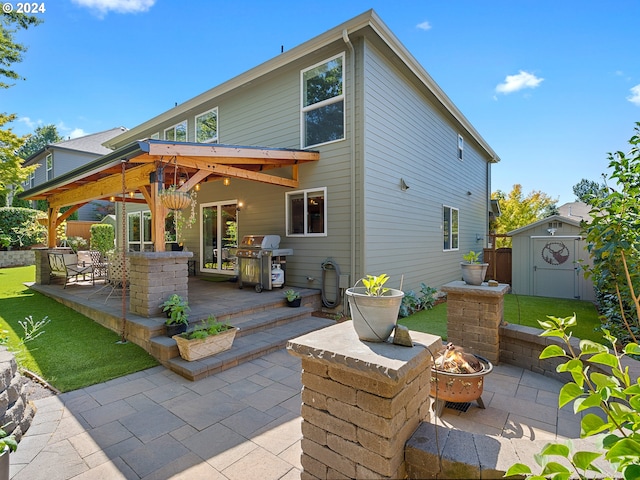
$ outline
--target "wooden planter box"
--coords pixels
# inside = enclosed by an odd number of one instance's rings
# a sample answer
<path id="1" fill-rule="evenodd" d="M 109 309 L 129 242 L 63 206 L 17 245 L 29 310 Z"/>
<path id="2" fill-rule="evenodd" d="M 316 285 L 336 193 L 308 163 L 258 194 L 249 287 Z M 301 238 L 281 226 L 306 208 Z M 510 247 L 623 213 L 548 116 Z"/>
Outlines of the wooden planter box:
<path id="1" fill-rule="evenodd" d="M 210 335 L 203 339 L 186 339 L 179 335 L 171 337 L 176 341 L 181 357 L 188 361 L 195 361 L 230 349 L 238 329 L 239 328 L 233 327 L 225 331 L 216 335 Z"/>

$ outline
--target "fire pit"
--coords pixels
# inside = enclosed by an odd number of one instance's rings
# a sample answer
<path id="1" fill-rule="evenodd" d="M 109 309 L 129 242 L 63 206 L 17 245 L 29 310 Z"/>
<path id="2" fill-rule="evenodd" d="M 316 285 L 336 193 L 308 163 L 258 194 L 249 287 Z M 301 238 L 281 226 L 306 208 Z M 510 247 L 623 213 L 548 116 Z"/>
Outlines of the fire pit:
<path id="1" fill-rule="evenodd" d="M 437 416 L 440 417 L 446 402 L 462 403 L 476 401 L 481 409 L 485 407 L 481 397 L 483 390 L 483 377 L 492 371 L 493 367 L 490 361 L 478 355 L 467 353 L 450 343 L 445 348 L 435 359 L 432 369 L 431 386 L 431 395 L 435 400 L 434 408 Z"/>

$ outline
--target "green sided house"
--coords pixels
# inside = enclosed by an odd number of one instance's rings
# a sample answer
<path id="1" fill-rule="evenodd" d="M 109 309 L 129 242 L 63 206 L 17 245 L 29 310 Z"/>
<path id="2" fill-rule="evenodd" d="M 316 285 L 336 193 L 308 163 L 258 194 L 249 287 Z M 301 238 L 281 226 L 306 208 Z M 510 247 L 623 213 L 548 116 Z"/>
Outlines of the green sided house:
<path id="1" fill-rule="evenodd" d="M 286 261 L 286 286 L 323 288 L 323 267 L 329 259 L 341 287 L 350 286 L 366 274 L 389 273 L 391 286 L 418 290 L 421 281 L 435 287 L 460 278 L 461 254 L 485 247 L 491 211 L 491 167 L 500 158 L 372 9 L 105 142 L 113 151 L 73 172 L 21 194 L 23 198 L 48 199 L 50 207 L 49 231 L 55 231 L 58 208 L 106 198 L 126 203 L 126 236 L 117 240 L 128 251 L 166 251 L 179 241 L 192 253 L 199 275 L 236 275 L 238 269 L 235 251 L 245 235 L 279 235 L 279 248 L 288 250 Z M 166 218 L 169 211 L 161 196 L 173 186 L 176 191 L 197 192 L 192 207 L 182 210 L 178 236 Z"/>

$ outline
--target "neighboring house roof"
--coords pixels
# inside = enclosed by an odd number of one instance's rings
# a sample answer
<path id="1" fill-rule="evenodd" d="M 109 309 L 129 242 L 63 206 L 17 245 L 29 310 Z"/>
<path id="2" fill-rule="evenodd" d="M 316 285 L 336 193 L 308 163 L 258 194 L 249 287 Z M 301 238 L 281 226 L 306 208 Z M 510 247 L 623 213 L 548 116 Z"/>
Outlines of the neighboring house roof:
<path id="1" fill-rule="evenodd" d="M 590 212 L 591 210 L 591 206 L 585 203 L 581 202 L 570 202 L 558 207 L 558 211 L 559 215 L 566 217 L 573 218 L 580 220 L 584 220 L 589 223 L 591 218 Z"/>
<path id="2" fill-rule="evenodd" d="M 420 64 L 381 20 L 373 9 L 362 14 L 280 55 L 171 109 L 106 142 L 105 146 L 115 148 L 137 140 L 141 140 L 144 132 L 157 125 L 182 115 L 201 104 L 256 80 L 309 54 L 317 51 L 337 41 L 348 42 L 351 35 L 361 34 L 370 31 L 374 32 L 425 87 L 433 97 L 435 102 L 440 104 L 453 121 L 458 124 L 469 137 L 474 139 L 485 153 L 490 162 L 495 163 L 499 161 L 499 157 Z"/>
<path id="3" fill-rule="evenodd" d="M 555 221 L 559 221 L 576 227 L 580 227 L 581 219 L 563 216 L 561 215 L 552 215 L 515 230 L 509 231 L 506 235 L 513 236 L 528 230 L 533 229 L 543 224 Z"/>
<path id="4" fill-rule="evenodd" d="M 95 133 L 72 139 L 65 140 L 47 145 L 33 154 L 25 160 L 25 166 L 38 157 L 44 152 L 52 148 L 55 148 L 94 154 L 99 155 L 104 155 L 113 151 L 102 144 L 127 131 L 126 127 L 117 127 L 104 131 Z"/>

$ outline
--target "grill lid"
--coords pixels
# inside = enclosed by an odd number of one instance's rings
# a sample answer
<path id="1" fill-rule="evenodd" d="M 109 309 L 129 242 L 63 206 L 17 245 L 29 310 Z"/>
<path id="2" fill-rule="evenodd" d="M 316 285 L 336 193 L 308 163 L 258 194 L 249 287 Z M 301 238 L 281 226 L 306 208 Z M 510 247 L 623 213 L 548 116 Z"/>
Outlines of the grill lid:
<path id="1" fill-rule="evenodd" d="M 242 239 L 240 247 L 243 248 L 252 248 L 271 249 L 275 249 L 279 248 L 280 240 L 280 235 L 245 235 Z"/>

